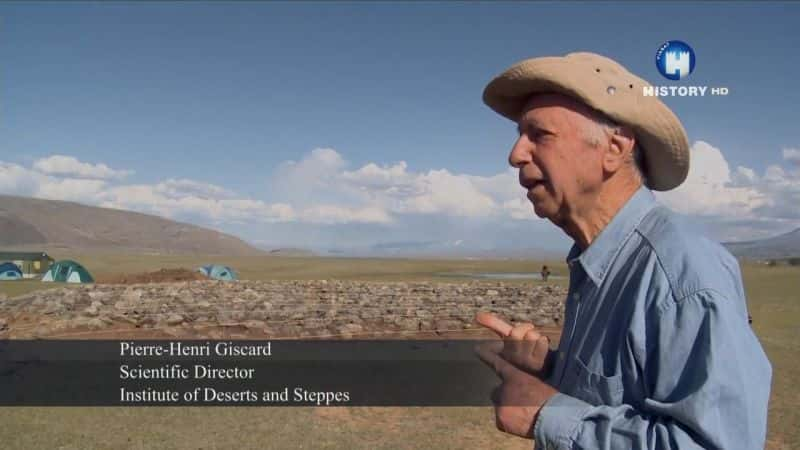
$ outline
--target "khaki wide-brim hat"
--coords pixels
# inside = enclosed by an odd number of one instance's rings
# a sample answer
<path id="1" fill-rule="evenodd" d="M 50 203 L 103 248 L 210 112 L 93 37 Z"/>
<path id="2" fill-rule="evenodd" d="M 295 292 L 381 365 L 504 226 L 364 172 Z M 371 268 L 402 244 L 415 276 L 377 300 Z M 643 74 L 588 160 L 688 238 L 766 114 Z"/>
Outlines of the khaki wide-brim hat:
<path id="1" fill-rule="evenodd" d="M 639 146 L 644 152 L 647 186 L 654 190 L 665 191 L 675 188 L 685 180 L 689 170 L 689 147 L 687 135 L 680 121 L 672 111 L 656 96 L 644 96 L 643 88 L 650 85 L 610 58 L 587 52 L 569 54 L 563 57 L 542 57 L 525 60 L 514 65 L 492 80 L 486 87 L 483 94 L 483 101 L 496 112 L 514 121 L 518 120 L 527 101 L 533 94 L 558 93 L 572 97 L 600 112 L 620 125 L 626 125 L 632 128 Z"/>

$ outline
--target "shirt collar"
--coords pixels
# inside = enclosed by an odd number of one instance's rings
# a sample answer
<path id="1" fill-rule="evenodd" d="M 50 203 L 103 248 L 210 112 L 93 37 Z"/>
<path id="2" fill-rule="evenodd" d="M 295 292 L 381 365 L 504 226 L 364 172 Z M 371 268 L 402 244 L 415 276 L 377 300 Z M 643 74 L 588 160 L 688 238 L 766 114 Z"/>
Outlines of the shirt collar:
<path id="1" fill-rule="evenodd" d="M 582 252 L 577 243 L 573 245 L 567 257 L 568 266 L 573 269 L 578 262 L 595 285 L 599 286 L 603 281 L 611 264 L 622 247 L 647 213 L 656 205 L 655 197 L 650 190 L 642 186 L 626 203 L 617 213 L 586 250 Z"/>

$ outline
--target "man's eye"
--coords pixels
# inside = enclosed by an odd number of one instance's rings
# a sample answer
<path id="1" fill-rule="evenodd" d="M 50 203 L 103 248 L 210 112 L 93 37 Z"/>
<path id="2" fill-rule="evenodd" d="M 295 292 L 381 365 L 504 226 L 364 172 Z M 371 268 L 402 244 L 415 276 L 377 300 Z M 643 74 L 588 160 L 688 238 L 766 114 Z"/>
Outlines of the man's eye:
<path id="1" fill-rule="evenodd" d="M 519 128 L 517 129 L 519 136 L 526 135 L 529 140 L 534 141 L 540 141 L 547 137 L 549 133 L 537 128 L 531 128 L 525 129 Z"/>

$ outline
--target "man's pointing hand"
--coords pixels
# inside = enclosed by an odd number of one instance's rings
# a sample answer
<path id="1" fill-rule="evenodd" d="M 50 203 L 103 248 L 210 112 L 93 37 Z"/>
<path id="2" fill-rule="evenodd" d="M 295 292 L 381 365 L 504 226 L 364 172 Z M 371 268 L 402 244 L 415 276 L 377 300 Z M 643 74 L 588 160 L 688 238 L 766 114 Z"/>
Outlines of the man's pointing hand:
<path id="1" fill-rule="evenodd" d="M 546 378 L 550 373 L 552 355 L 549 346 L 549 338 L 539 333 L 532 324 L 528 323 L 519 324 L 512 326 L 495 315 L 487 312 L 479 312 L 476 316 L 477 323 L 495 332 L 504 341 L 498 352 L 501 357 L 521 369 L 540 378 Z M 493 347 L 497 349 L 498 345 Z"/>
<path id="2" fill-rule="evenodd" d="M 519 436 L 533 438 L 533 428 L 542 405 L 557 392 L 554 388 L 532 375 L 507 362 L 500 354 L 498 349 L 491 346 L 483 345 L 476 348 L 479 358 L 485 363 L 502 379 L 502 384 L 495 389 L 492 395 L 492 399 L 495 407 L 496 425 L 499 430 Z"/>

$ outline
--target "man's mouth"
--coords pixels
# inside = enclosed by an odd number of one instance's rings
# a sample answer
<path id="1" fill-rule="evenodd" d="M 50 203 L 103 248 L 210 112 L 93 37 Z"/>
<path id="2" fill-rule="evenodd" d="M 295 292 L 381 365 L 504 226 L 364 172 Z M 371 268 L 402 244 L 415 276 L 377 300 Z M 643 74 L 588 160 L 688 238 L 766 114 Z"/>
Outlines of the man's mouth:
<path id="1" fill-rule="evenodd" d="M 525 180 L 521 182 L 522 186 L 528 190 L 532 190 L 539 186 L 543 186 L 546 182 L 546 180 L 544 179 L 539 179 L 537 180 Z"/>

